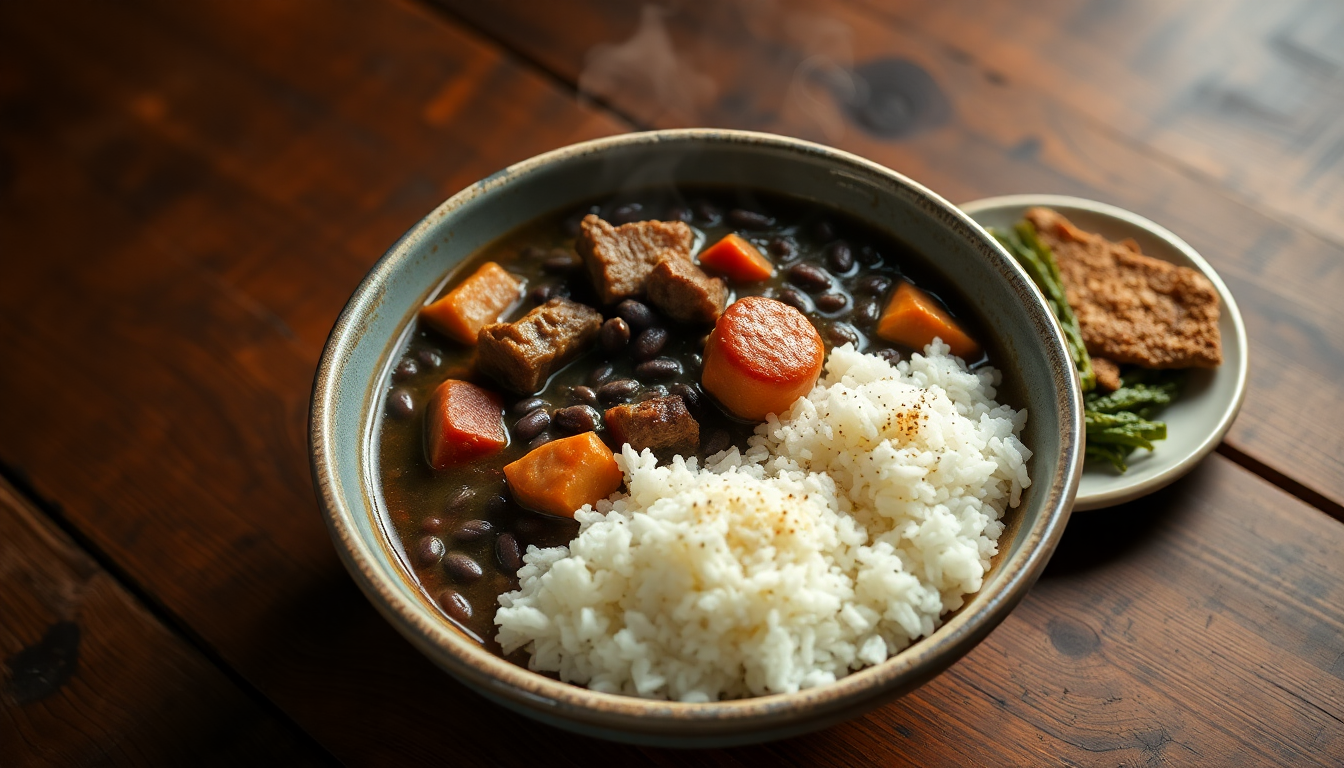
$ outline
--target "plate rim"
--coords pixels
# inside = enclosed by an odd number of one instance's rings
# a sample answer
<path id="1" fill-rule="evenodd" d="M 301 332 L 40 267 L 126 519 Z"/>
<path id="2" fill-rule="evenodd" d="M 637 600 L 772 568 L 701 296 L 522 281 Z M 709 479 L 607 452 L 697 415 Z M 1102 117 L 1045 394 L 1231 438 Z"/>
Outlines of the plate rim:
<path id="1" fill-rule="evenodd" d="M 1111 204 L 1069 195 L 1024 193 L 981 198 L 957 206 L 979 225 L 976 216 L 987 211 L 1027 206 L 1041 206 L 1055 208 L 1070 208 L 1108 217 L 1145 231 L 1164 241 L 1190 260 L 1212 283 L 1219 295 L 1223 311 L 1229 317 L 1234 330 L 1233 339 L 1239 351 L 1233 395 L 1214 428 L 1194 449 L 1165 469 L 1143 480 L 1121 485 L 1103 492 L 1084 494 L 1081 481 L 1073 508 L 1075 512 L 1103 509 L 1137 499 L 1161 489 L 1188 473 L 1219 445 L 1239 413 L 1244 402 L 1249 369 L 1249 347 L 1243 318 L 1231 291 L 1216 271 L 1202 255 L 1174 232 L 1144 216 Z"/>

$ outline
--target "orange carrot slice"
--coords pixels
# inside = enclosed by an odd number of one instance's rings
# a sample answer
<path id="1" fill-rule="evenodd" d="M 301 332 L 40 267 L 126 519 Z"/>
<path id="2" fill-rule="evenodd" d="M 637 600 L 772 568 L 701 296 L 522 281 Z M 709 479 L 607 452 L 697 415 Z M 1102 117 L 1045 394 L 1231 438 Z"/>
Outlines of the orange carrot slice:
<path id="1" fill-rule="evenodd" d="M 441 298 L 420 310 L 420 315 L 431 327 L 464 344 L 476 345 L 479 331 L 485 326 L 497 322 L 500 316 L 519 300 L 523 283 L 494 262 L 486 262 L 473 274 Z"/>
<path id="2" fill-rule="evenodd" d="M 819 334 L 803 314 L 782 302 L 762 297 L 746 297 L 731 304 L 718 321 L 705 346 L 702 379 L 703 387 L 733 413 L 741 418 L 760 421 L 770 413 L 783 413 L 797 399 L 810 391 L 820 374 L 824 360 L 824 346 Z"/>
<path id="3" fill-rule="evenodd" d="M 897 288 L 877 324 L 876 335 L 885 340 L 921 350 L 937 336 L 950 347 L 951 353 L 967 360 L 972 360 L 980 355 L 980 347 L 931 296 L 908 282 L 902 282 Z"/>
<path id="4" fill-rule="evenodd" d="M 700 266 L 722 273 L 732 280 L 742 282 L 757 282 L 767 279 L 773 275 L 775 271 L 770 261 L 753 245 L 736 234 L 729 234 L 700 254 L 698 258 Z"/>
<path id="5" fill-rule="evenodd" d="M 429 462 L 435 469 L 442 470 L 500 451 L 508 442 L 502 415 L 503 409 L 501 398 L 494 393 L 465 381 L 449 379 L 439 385 L 431 397 L 426 414 L 426 452 Z"/>
<path id="6" fill-rule="evenodd" d="M 505 476 L 516 501 L 525 507 L 548 514 L 569 517 L 579 508 L 607 497 L 619 488 L 624 478 L 612 453 L 593 431 L 580 434 L 546 443 L 504 467 Z"/>

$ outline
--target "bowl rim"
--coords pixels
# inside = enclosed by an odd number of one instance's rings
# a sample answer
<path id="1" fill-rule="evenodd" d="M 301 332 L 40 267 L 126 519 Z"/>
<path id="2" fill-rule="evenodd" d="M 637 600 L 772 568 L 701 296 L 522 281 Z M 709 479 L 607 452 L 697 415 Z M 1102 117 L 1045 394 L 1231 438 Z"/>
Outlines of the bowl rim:
<path id="1" fill-rule="evenodd" d="M 321 511 L 342 562 L 376 608 L 402 633 L 441 667 L 488 696 L 543 715 L 548 721 L 649 734 L 674 734 L 694 727 L 701 734 L 771 728 L 848 712 L 870 700 L 897 696 L 946 669 L 998 625 L 1037 580 L 1064 531 L 1082 467 L 1082 403 L 1073 366 L 1061 364 L 1068 359 L 1062 330 L 1023 270 L 974 219 L 940 196 L 894 170 L 851 153 L 802 140 L 765 133 L 725 129 L 688 128 L 626 133 L 569 145 L 523 160 L 472 184 L 447 199 L 409 229 L 372 267 L 342 310 L 326 342 L 315 375 L 310 405 L 309 434 L 310 464 Z M 378 568 L 372 548 L 359 536 L 353 521 L 360 511 L 347 504 L 336 479 L 336 446 L 332 432 L 343 365 L 361 334 L 358 319 L 382 303 L 383 285 L 398 263 L 446 217 L 464 205 L 558 162 L 622 148 L 667 142 L 754 145 L 816 158 L 882 179 L 906 190 L 930 214 L 969 239 L 984 258 L 995 260 L 1022 301 L 1034 327 L 1048 330 L 1044 354 L 1053 361 L 1059 410 L 1061 457 L 1060 470 L 1045 489 L 1038 524 L 1017 534 L 1023 537 L 1017 557 L 999 563 L 995 590 L 976 610 L 959 612 L 928 636 L 879 664 L 854 671 L 832 683 L 796 692 L 709 703 L 684 703 L 597 692 L 545 676 L 497 657 L 382 580 L 402 578 Z M 365 415 L 370 407 L 369 391 L 363 392 Z"/>
<path id="2" fill-rule="evenodd" d="M 958 206 L 973 218 L 985 213 L 1008 209 L 1038 206 L 1053 208 L 1067 215 L 1071 209 L 1108 218 L 1149 234 L 1162 241 L 1191 262 L 1212 283 L 1222 302 L 1222 310 L 1233 327 L 1232 339 L 1224 339 L 1224 344 L 1235 348 L 1239 352 L 1232 396 L 1211 430 L 1199 444 L 1165 469 L 1148 477 L 1102 491 L 1084 495 L 1080 476 L 1080 490 L 1074 504 L 1074 512 L 1092 511 L 1111 507 L 1146 496 L 1168 485 L 1188 473 L 1219 445 L 1239 413 L 1245 399 L 1249 369 L 1249 346 L 1244 321 L 1235 298 L 1221 277 L 1201 254 L 1174 232 L 1141 215 L 1114 205 L 1079 197 L 1063 195 L 1022 193 L 978 199 Z M 1161 255 L 1146 254 L 1164 261 Z"/>

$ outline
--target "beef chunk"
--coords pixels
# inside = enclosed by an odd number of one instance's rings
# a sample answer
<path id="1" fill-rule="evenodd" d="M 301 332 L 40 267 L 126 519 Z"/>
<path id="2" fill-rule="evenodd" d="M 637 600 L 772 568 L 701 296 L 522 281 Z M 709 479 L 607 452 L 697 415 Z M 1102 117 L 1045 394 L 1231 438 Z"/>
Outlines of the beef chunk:
<path id="1" fill-rule="evenodd" d="M 586 264 L 602 303 L 609 304 L 642 294 L 650 272 L 664 254 L 689 260 L 694 235 L 689 226 L 682 222 L 645 221 L 626 224 L 616 227 L 590 213 L 582 220 L 575 248 Z"/>
<path id="2" fill-rule="evenodd" d="M 1118 244 L 1093 233 L 1081 231 L 1054 210 L 1033 207 L 1025 214 L 1057 258 L 1069 303 L 1076 313 L 1088 353 L 1119 363 L 1131 363 L 1153 368 L 1217 367 L 1222 361 L 1219 327 L 1219 299 L 1214 286 L 1201 272 L 1142 255 L 1133 240 Z"/>
<path id="3" fill-rule="evenodd" d="M 726 304 L 728 292 L 726 284 L 722 279 L 710 277 L 688 259 L 664 255 L 649 274 L 646 287 L 647 299 L 667 316 L 677 321 L 691 323 L 714 323 L 722 313 Z"/>
<path id="4" fill-rule="evenodd" d="M 1119 366 L 1112 361 L 1102 357 L 1092 357 L 1091 361 L 1098 388 L 1106 392 L 1112 392 L 1120 388 L 1122 384 Z"/>
<path id="5" fill-rule="evenodd" d="M 692 456 L 699 448 L 699 425 L 687 410 L 681 396 L 673 395 L 646 400 L 639 403 L 618 405 L 607 410 L 605 414 L 606 427 L 618 444 L 629 443 L 637 452 L 647 448 L 663 459 L 675 455 Z"/>
<path id="6" fill-rule="evenodd" d="M 492 324 L 480 330 L 478 337 L 478 368 L 506 388 L 521 394 L 529 394 L 539 391 L 551 375 L 577 356 L 597 338 L 602 321 L 601 315 L 594 309 L 565 298 L 557 297 L 534 309 L 515 322 Z"/>

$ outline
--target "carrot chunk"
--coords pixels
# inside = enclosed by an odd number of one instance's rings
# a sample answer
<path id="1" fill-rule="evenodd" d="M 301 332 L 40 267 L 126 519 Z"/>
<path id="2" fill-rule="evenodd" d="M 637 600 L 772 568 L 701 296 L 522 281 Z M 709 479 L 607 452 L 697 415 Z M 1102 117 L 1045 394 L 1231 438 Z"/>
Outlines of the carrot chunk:
<path id="1" fill-rule="evenodd" d="M 426 452 L 429 462 L 435 469 L 442 470 L 500 451 L 508 443 L 503 418 L 503 403 L 498 395 L 466 381 L 448 379 L 439 385 L 431 397 L 426 414 Z"/>
<path id="2" fill-rule="evenodd" d="M 498 321 L 499 317 L 519 300 L 523 283 L 494 262 L 487 262 L 460 284 L 441 298 L 420 310 L 420 315 L 431 327 L 464 344 L 475 345 L 480 328 Z"/>
<path id="3" fill-rule="evenodd" d="M 619 488 L 624 478 L 611 452 L 593 431 L 580 434 L 546 443 L 504 467 L 505 477 L 516 501 L 527 508 L 553 515 L 571 517 L 577 509 L 607 497 Z"/>
<path id="4" fill-rule="evenodd" d="M 760 421 L 770 413 L 783 413 L 797 399 L 810 391 L 821 372 L 824 360 L 824 346 L 819 334 L 803 314 L 782 302 L 762 297 L 746 297 L 731 304 L 718 321 L 705 346 L 702 379 L 703 387 L 733 413 L 741 418 Z"/>
<path id="5" fill-rule="evenodd" d="M 948 345 L 952 354 L 969 360 L 979 356 L 980 347 L 931 296 L 908 282 L 902 282 L 897 288 L 877 324 L 876 335 L 885 340 L 921 350 L 937 336 Z"/>
<path id="6" fill-rule="evenodd" d="M 775 271 L 771 262 L 753 245 L 736 234 L 729 234 L 700 254 L 698 258 L 701 266 L 721 273 L 732 280 L 742 282 L 757 282 L 767 279 L 773 275 Z"/>

